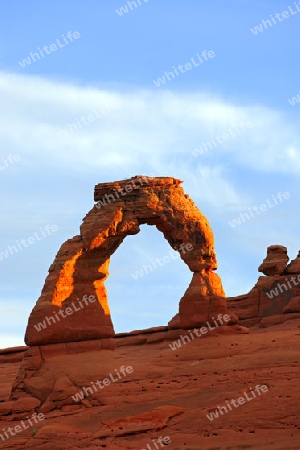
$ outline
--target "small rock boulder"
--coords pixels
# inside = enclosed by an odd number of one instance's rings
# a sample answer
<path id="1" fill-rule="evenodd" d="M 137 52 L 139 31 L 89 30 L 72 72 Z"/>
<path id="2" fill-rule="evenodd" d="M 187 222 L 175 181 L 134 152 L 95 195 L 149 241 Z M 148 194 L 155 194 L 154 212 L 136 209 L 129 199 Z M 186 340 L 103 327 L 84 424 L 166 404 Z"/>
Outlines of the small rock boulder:
<path id="1" fill-rule="evenodd" d="M 258 271 L 268 276 L 282 275 L 286 268 L 289 258 L 287 254 L 287 249 L 285 246 L 277 245 L 272 245 L 267 248 L 267 257 L 263 261 L 263 263 L 259 266 Z"/>

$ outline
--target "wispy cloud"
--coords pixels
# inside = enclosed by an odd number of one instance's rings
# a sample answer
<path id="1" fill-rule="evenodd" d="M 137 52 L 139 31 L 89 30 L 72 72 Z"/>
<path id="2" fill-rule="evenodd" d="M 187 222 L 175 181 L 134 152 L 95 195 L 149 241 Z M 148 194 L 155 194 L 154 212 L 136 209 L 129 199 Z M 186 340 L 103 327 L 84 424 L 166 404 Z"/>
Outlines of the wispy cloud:
<path id="1" fill-rule="evenodd" d="M 33 76 L 0 74 L 0 102 L 11 106 L 1 113 L 0 129 L 8 151 L 12 148 L 24 154 L 49 156 L 49 164 L 83 164 L 87 166 L 111 167 L 112 165 L 130 170 L 145 163 L 155 169 L 157 161 L 171 160 L 177 156 L 183 157 L 183 167 L 202 166 L 210 155 L 201 155 L 201 161 L 196 162 L 189 152 L 204 140 L 208 141 L 228 128 L 236 126 L 242 121 L 250 120 L 253 124 L 253 128 L 239 138 L 224 143 L 210 152 L 220 159 L 220 165 L 233 161 L 242 166 L 252 167 L 259 171 L 293 173 L 298 172 L 300 167 L 300 139 L 296 121 L 280 112 L 260 106 L 247 105 L 243 107 L 228 102 L 209 93 L 181 93 L 171 92 L 104 90 L 89 86 L 79 86 L 59 81 L 47 80 Z M 56 133 L 70 123 L 94 110 L 114 105 L 115 110 L 101 121 L 94 122 L 61 140 Z"/>

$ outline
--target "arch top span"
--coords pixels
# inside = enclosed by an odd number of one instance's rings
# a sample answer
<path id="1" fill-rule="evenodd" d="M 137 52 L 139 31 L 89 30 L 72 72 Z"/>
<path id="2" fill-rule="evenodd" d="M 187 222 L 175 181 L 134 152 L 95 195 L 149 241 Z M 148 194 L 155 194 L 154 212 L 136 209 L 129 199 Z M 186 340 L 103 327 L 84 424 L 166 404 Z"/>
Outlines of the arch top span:
<path id="1" fill-rule="evenodd" d="M 25 339 L 27 345 L 33 345 L 93 339 L 114 336 L 114 331 L 110 316 L 107 296 L 104 282 L 108 275 L 110 257 L 121 244 L 127 235 L 133 235 L 138 233 L 142 224 L 156 226 L 174 250 L 179 252 L 181 259 L 186 263 L 193 274 L 192 282 L 180 302 L 179 311 L 180 326 L 184 328 L 203 324 L 215 313 L 226 313 L 226 301 L 220 278 L 213 271 L 217 269 L 213 233 L 208 221 L 188 195 L 184 193 L 181 180 L 171 177 L 150 177 L 139 175 L 125 180 L 96 184 L 94 191 L 95 204 L 84 218 L 80 228 L 80 235 L 74 237 L 63 244 L 50 268 L 41 294 L 29 318 Z M 76 307 L 78 312 L 71 313 L 61 320 L 57 320 L 60 311 Z M 37 331 L 35 325 L 42 322 L 47 315 L 48 319 L 45 327 Z M 96 299 L 80 307 L 84 296 Z M 50 319 L 53 314 L 56 321 Z"/>
<path id="2" fill-rule="evenodd" d="M 154 225 L 162 232 L 172 248 L 179 251 L 181 257 L 193 273 L 204 269 L 213 270 L 217 269 L 216 256 L 214 250 L 214 242 L 213 233 L 208 221 L 189 196 L 180 185 L 184 181 L 171 177 L 150 177 L 138 175 L 129 179 L 116 182 L 102 183 L 95 186 L 94 194 L 95 206 L 85 218 L 81 227 L 82 236 L 88 248 L 91 244 L 91 240 L 103 227 L 101 225 L 103 218 L 100 212 L 122 217 L 118 225 L 119 233 L 135 234 L 140 231 L 139 225 L 143 224 Z M 194 248 L 188 252 L 184 253 L 179 249 L 189 244 Z M 99 219 L 99 226 L 95 225 L 95 213 Z"/>

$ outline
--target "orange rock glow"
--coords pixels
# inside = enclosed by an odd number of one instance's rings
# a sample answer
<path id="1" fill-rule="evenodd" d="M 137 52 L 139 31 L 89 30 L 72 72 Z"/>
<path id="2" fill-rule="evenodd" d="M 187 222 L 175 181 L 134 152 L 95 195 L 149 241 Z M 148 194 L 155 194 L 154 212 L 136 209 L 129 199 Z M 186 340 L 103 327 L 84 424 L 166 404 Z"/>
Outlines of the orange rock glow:
<path id="1" fill-rule="evenodd" d="M 82 250 L 80 250 L 69 260 L 65 262 L 64 267 L 62 268 L 55 286 L 54 294 L 52 300 L 52 304 L 57 306 L 62 307 L 62 302 L 68 298 L 72 293 L 74 288 L 73 281 L 73 277 L 75 269 L 75 265 L 77 260 L 82 253 Z"/>

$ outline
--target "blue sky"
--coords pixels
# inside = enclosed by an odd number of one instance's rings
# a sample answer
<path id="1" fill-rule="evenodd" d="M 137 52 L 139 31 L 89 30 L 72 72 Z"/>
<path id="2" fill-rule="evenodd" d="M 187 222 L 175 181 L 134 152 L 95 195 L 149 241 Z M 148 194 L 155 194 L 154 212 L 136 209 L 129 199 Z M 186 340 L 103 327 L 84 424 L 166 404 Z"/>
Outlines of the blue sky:
<path id="1" fill-rule="evenodd" d="M 0 240 L 0 253 L 20 241 L 41 232 L 47 224 L 57 226 L 58 230 L 0 261 L 0 348 L 22 344 L 28 316 L 40 294 L 49 267 L 62 243 L 78 233 L 83 216 L 93 207 L 93 190 L 96 183 L 128 178 L 137 174 L 158 176 L 171 175 L 184 180 L 183 187 L 208 219 L 214 231 L 219 270 L 226 294 L 230 296 L 247 293 L 258 278 L 257 267 L 265 256 L 267 245 L 278 244 L 287 246 L 290 259 L 295 258 L 299 249 L 299 199 L 300 142 L 299 131 L 300 101 L 288 102 L 299 93 L 300 15 L 293 1 L 217 0 L 213 2 L 140 0 L 130 6 L 123 0 L 97 1 L 27 2 L 11 1 L 1 5 L 0 28 L 0 176 L 2 213 Z M 110 276 L 106 283 L 114 326 L 117 332 L 166 324 L 178 309 L 178 303 L 189 283 L 192 275 L 182 261 L 176 259 L 135 281 L 132 274 L 153 260 L 168 255 L 170 248 L 162 235 L 154 227 L 142 226 L 139 234 L 127 238 L 111 259 Z M 71 132 L 67 125 L 97 112 L 99 116 L 102 108 L 107 114 Z M 233 227 L 228 222 L 268 201 L 270 206 Z M 204 52 L 213 51 L 215 56 L 182 72 L 178 69 Z M 153 82 L 171 70 L 175 75 L 158 87 Z M 48 47 L 48 52 L 34 62 L 29 54 Z M 216 145 L 193 156 L 195 150 L 213 139 Z M 273 199 L 279 193 L 289 192 L 289 197 L 275 204 Z M 272 26 L 261 23 L 277 13 L 281 14 Z M 78 32 L 77 38 L 66 38 L 68 32 Z M 120 16 L 120 8 L 127 6 L 128 12 Z M 262 25 L 255 35 L 250 29 Z M 51 52 L 49 46 L 56 43 L 57 48 Z M 217 142 L 215 136 L 227 136 Z"/>

